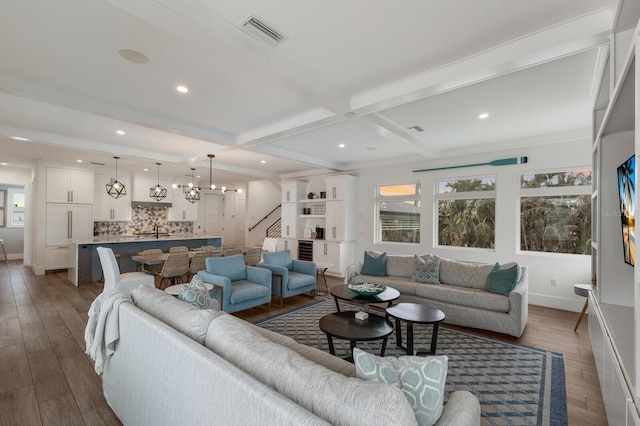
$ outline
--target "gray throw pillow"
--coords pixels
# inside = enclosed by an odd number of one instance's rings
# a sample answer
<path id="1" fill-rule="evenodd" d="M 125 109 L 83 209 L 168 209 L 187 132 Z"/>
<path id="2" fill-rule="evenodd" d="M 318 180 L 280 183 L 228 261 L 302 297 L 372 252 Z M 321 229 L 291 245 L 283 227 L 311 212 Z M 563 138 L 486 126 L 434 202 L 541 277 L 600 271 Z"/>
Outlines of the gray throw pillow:
<path id="1" fill-rule="evenodd" d="M 415 254 L 415 269 L 411 277 L 412 281 L 429 284 L 440 284 L 439 276 L 440 258 L 435 255 L 430 255 L 425 259 Z"/>
<path id="2" fill-rule="evenodd" d="M 444 391 L 448 365 L 448 356 L 420 357 L 419 356 L 379 357 L 363 351 L 355 347 L 353 352 L 356 369 L 356 377 L 375 382 L 392 384 L 401 390 L 411 406 L 419 426 L 430 426 L 435 424 L 442 414 L 444 402 Z"/>
<path id="3" fill-rule="evenodd" d="M 181 285 L 179 291 L 178 298 L 183 301 L 190 303 L 202 309 L 215 309 L 218 307 L 213 304 L 208 290 L 201 279 L 194 277 L 190 283 Z"/>

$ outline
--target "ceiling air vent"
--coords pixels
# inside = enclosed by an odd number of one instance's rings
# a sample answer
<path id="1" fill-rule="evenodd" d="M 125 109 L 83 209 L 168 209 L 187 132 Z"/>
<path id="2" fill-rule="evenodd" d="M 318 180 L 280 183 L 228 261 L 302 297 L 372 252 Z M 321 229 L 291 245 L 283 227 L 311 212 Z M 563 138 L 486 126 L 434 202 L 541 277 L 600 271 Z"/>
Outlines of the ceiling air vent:
<path id="1" fill-rule="evenodd" d="M 240 23 L 240 27 L 247 33 L 274 46 L 287 39 L 288 38 L 269 26 L 254 15 L 251 15 L 246 18 Z"/>

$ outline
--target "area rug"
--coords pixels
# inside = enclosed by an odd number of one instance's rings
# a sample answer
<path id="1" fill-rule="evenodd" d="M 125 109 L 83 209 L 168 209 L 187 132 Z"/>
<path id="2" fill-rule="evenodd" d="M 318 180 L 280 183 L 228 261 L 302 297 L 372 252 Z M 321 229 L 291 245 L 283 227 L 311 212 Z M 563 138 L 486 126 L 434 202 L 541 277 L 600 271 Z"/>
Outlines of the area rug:
<path id="1" fill-rule="evenodd" d="M 506 342 L 452 329 L 442 325 L 437 340 L 437 355 L 448 355 L 448 370 L 445 399 L 455 390 L 468 390 L 478 398 L 481 404 L 483 425 L 522 425 L 559 426 L 567 424 L 567 414 L 564 365 L 562 354 Z M 318 328 L 319 318 L 336 310 L 333 300 L 324 300 L 319 302 L 259 321 L 256 325 L 291 337 L 299 342 L 328 352 L 327 336 Z M 428 350 L 430 344 L 432 329 L 430 325 L 414 325 L 414 345 L 419 350 Z M 389 338 L 385 356 L 402 356 L 407 354 L 396 346 L 395 332 Z M 346 358 L 349 354 L 349 342 L 334 338 L 336 355 Z M 371 342 L 358 342 L 358 347 L 374 354 L 380 354 L 381 341 Z M 358 306 L 341 302 L 341 310 L 359 310 Z"/>

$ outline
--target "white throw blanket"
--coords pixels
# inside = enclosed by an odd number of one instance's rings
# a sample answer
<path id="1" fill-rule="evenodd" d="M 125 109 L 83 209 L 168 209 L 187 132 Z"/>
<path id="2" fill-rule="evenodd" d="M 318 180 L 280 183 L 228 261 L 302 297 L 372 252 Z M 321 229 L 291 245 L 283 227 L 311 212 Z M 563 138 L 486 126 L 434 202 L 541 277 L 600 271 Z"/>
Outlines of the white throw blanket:
<path id="1" fill-rule="evenodd" d="M 131 303 L 130 297 L 118 290 L 108 290 L 97 296 L 91 305 L 88 314 L 89 317 L 85 331 L 86 352 L 93 359 L 96 373 L 101 374 L 105 360 L 112 355 L 115 349 L 115 344 L 119 337 L 119 318 L 118 311 L 121 303 L 126 302 Z"/>
<path id="2" fill-rule="evenodd" d="M 360 274 L 363 266 L 363 263 L 357 263 L 349 265 L 346 269 L 345 274 L 345 281 L 344 279 L 345 284 L 348 284 L 350 279 L 354 276 Z"/>

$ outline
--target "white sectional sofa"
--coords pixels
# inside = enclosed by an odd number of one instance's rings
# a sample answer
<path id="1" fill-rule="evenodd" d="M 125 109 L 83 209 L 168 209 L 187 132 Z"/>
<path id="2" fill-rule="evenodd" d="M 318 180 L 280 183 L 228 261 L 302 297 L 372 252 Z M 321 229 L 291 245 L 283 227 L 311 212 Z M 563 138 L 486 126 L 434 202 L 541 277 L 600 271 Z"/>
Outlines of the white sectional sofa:
<path id="1" fill-rule="evenodd" d="M 522 336 L 528 317 L 528 267 L 518 265 L 518 276 L 515 288 L 506 296 L 490 292 L 484 290 L 488 274 L 495 265 L 484 263 L 461 262 L 440 257 L 439 270 L 440 284 L 427 284 L 411 280 L 415 269 L 415 255 L 386 254 L 386 276 L 361 275 L 362 263 L 349 266 L 346 278 L 347 283 L 368 282 L 381 283 L 396 289 L 402 294 L 397 302 L 408 302 L 419 303 L 442 310 L 445 314 L 445 323 L 493 331 L 517 337 Z"/>
<path id="2" fill-rule="evenodd" d="M 393 385 L 376 383 L 355 378 L 355 368 L 352 364 L 314 348 L 299 344 L 291 338 L 260 328 L 223 312 L 199 309 L 154 288 L 138 286 L 131 294 L 133 303 L 122 303 L 117 312 L 120 332 L 113 354 L 105 361 L 102 379 L 105 399 L 124 425 L 201 425 L 205 424 L 244 425 L 385 425 L 416 425 L 414 414 L 403 393 Z M 436 425 L 480 425 L 480 404 L 470 392 L 458 391 L 451 395 Z"/>

